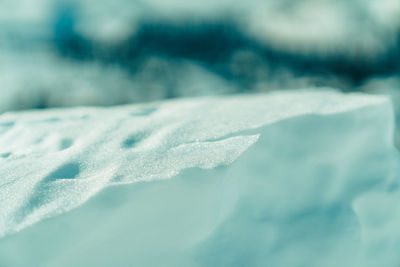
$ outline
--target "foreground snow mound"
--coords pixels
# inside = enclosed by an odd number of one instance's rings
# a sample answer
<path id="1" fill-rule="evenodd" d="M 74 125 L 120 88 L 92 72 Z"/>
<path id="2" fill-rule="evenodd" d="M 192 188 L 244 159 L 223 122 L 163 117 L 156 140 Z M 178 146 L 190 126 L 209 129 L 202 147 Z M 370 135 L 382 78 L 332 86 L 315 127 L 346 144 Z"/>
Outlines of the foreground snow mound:
<path id="1" fill-rule="evenodd" d="M 297 91 L 260 95 L 193 99 L 100 109 L 83 108 L 3 114 L 0 121 L 0 266 L 283 266 L 398 266 L 400 245 L 400 209 L 397 204 L 400 200 L 398 172 L 399 158 L 392 144 L 393 122 L 392 107 L 387 98 L 355 94 L 345 95 L 332 91 Z"/>

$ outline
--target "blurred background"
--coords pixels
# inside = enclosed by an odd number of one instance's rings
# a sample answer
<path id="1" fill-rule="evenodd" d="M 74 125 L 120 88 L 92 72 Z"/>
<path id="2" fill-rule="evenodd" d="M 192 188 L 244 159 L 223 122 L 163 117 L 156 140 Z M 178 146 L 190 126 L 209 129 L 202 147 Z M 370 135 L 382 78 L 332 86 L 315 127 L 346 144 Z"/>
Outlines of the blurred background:
<path id="1" fill-rule="evenodd" d="M 327 86 L 346 91 L 358 91 L 392 95 L 396 105 L 400 100 L 400 0 L 290 0 L 208 0 L 198 1 L 176 0 L 64 0 L 0 0 L 0 112 L 15 110 L 83 105 L 111 105 L 150 101 L 171 98 L 206 95 L 216 95 Z"/>

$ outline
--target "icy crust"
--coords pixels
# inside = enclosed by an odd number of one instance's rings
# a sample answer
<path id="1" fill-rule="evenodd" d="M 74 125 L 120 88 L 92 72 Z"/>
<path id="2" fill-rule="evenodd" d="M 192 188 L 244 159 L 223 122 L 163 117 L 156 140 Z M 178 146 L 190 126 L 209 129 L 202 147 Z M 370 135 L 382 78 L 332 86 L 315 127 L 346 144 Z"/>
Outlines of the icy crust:
<path id="1" fill-rule="evenodd" d="M 0 118 L 0 235 L 0 266 L 23 266 L 34 263 L 38 266 L 110 266 L 113 262 L 123 266 L 296 266 L 392 266 L 399 263 L 400 236 L 396 226 L 400 212 L 396 205 L 385 205 L 399 199 L 397 174 L 398 156 L 392 144 L 393 118 L 390 101 L 383 97 L 327 91 L 297 91 L 258 95 L 193 99 L 99 109 L 83 108 L 3 114 Z M 11 236 L 3 237 L 61 212 L 66 214 L 42 222 Z M 125 184 L 147 181 L 132 187 Z M 111 185 L 119 185 L 98 193 Z M 85 202 L 82 207 L 66 213 Z M 36 245 L 45 242 L 45 248 Z M 386 207 L 391 214 L 383 212 Z"/>

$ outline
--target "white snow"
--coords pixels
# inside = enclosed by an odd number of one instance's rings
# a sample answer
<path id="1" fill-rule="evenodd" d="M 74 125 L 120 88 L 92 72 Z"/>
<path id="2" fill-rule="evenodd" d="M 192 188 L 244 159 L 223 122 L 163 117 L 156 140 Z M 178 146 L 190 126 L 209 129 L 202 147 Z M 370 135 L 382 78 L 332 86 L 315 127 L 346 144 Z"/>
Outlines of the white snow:
<path id="1" fill-rule="evenodd" d="M 81 108 L 5 113 L 0 118 L 0 266 L 283 266 L 397 266 L 400 261 L 400 232 L 397 226 L 400 219 L 400 208 L 396 204 L 400 198 L 398 174 L 399 156 L 393 145 L 393 113 L 390 101 L 385 97 L 356 94 L 342 94 L 332 90 L 310 91 L 289 91 L 270 94 L 199 98 L 105 108 Z"/>

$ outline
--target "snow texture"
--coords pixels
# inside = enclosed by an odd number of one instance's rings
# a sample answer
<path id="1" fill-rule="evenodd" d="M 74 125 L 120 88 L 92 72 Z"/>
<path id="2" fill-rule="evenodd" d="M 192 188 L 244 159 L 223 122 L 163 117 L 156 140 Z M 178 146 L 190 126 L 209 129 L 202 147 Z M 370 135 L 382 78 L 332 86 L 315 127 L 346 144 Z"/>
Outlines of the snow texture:
<path id="1" fill-rule="evenodd" d="M 393 143 L 393 113 L 390 101 L 385 97 L 356 94 L 341 94 L 331 90 L 319 91 L 291 91 L 270 94 L 199 98 L 105 108 L 78 108 L 2 114 L 0 121 L 0 266 L 283 266 L 397 266 L 400 262 L 400 209 L 397 204 L 400 200 L 398 172 L 399 158 Z"/>

